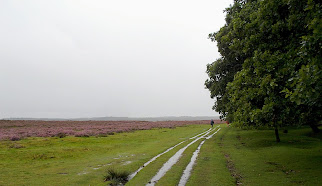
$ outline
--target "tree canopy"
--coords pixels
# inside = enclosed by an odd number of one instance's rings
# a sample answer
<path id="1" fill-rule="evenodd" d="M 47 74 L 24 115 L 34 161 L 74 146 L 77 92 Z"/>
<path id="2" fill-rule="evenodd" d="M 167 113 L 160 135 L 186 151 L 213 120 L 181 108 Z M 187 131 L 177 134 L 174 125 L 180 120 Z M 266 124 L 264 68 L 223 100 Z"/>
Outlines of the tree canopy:
<path id="1" fill-rule="evenodd" d="M 314 131 L 318 132 L 317 126 L 321 119 L 321 108 L 322 104 L 320 95 L 321 89 L 321 57 L 322 18 L 321 5 L 318 1 L 310 0 L 305 1 L 293 0 L 235 0 L 234 4 L 226 10 L 226 25 L 217 32 L 209 35 L 210 40 L 217 41 L 218 48 L 222 57 L 206 67 L 209 78 L 205 83 L 206 87 L 210 90 L 212 98 L 216 98 L 214 109 L 220 113 L 222 118 L 233 122 L 234 126 L 269 126 L 274 127 L 278 137 L 278 127 L 293 125 L 310 125 Z"/>

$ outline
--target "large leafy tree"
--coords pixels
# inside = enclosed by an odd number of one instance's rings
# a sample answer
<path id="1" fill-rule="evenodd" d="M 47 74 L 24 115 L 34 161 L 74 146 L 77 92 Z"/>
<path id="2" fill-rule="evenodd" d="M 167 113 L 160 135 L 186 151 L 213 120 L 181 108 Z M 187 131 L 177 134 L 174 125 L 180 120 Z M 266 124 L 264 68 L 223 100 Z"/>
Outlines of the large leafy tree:
<path id="1" fill-rule="evenodd" d="M 217 32 L 209 34 L 209 38 L 213 41 L 217 41 L 217 45 L 220 53 L 222 57 L 218 59 L 211 64 L 207 64 L 207 73 L 209 77 L 205 83 L 206 88 L 211 92 L 211 97 L 216 99 L 213 109 L 220 113 L 222 119 L 230 120 L 230 118 L 227 105 L 229 101 L 227 92 L 226 87 L 229 82 L 233 81 L 235 74 L 242 69 L 242 65 L 244 61 L 251 54 L 242 50 L 243 43 L 246 33 L 243 27 L 243 22 L 249 22 L 249 16 L 252 12 L 253 5 L 255 6 L 256 4 L 252 4 L 252 6 L 248 6 L 247 0 L 235 0 L 235 3 L 224 11 L 227 13 L 226 17 L 226 25 Z"/>
<path id="2" fill-rule="evenodd" d="M 234 125 L 241 126 L 258 126 L 267 125 L 275 128 L 276 140 L 279 141 L 278 131 L 278 127 L 297 124 L 309 124 L 316 133 L 318 130 L 317 125 L 321 120 L 321 5 L 316 1 L 310 0 L 306 1 L 290 0 L 267 0 L 259 1 L 235 1 L 234 6 L 240 7 L 233 17 L 228 17 L 231 24 L 230 33 L 234 33 L 237 35 L 229 34 L 229 42 L 226 43 L 230 51 L 227 55 L 236 54 L 233 59 L 241 59 L 238 64 L 242 64 L 242 68 L 238 69 L 232 73 L 235 77 L 223 82 L 226 77 L 218 73 L 218 67 L 225 67 L 232 62 L 225 57 L 226 53 L 221 53 L 223 57 L 207 67 L 210 79 L 215 76 L 217 81 L 207 81 L 213 83 L 212 86 L 207 86 L 211 91 L 213 87 L 223 87 L 225 102 L 224 101 L 225 116 L 234 121 Z M 215 105 L 216 109 L 221 108 Z M 220 37 L 218 43 L 222 41 Z M 226 45 L 222 44 L 218 48 Z"/>
<path id="3" fill-rule="evenodd" d="M 322 39 L 322 9 L 321 4 L 312 0 L 309 0 L 306 5 L 304 10 L 305 14 L 303 15 L 306 28 L 305 34 L 301 36 L 301 44 L 297 51 L 296 63 L 294 74 L 289 80 L 290 89 L 286 88 L 284 91 L 292 102 L 294 102 L 298 105 L 298 109 L 301 110 L 299 118 L 302 124 L 310 125 L 314 132 L 320 132 L 316 125 L 322 120 L 321 106 L 322 108 L 322 99 L 320 95 L 322 88 L 322 75 L 321 71 L 322 67 L 322 45 L 321 47 Z M 293 15 L 292 19 L 298 21 L 297 17 Z"/>

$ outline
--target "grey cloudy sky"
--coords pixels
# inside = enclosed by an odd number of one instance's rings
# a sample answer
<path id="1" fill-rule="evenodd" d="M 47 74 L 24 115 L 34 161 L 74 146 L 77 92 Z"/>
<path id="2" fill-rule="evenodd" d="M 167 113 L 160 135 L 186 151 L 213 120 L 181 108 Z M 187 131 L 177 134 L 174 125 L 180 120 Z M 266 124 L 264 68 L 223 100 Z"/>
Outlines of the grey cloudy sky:
<path id="1" fill-rule="evenodd" d="M 231 4 L 233 0 L 164 0 L 160 1 L 148 0 L 90 0 L 86 1 L 78 0 L 69 1 L 65 0 L 30 0 L 26 1 L 14 0 L 0 0 L 0 118 L 11 117 L 80 117 L 113 116 L 145 117 L 152 116 L 205 116 L 218 115 L 211 108 L 213 103 L 208 90 L 204 89 L 204 82 L 207 78 L 206 65 L 219 57 L 216 45 L 207 38 L 208 34 L 219 30 L 225 23 L 223 10 Z"/>

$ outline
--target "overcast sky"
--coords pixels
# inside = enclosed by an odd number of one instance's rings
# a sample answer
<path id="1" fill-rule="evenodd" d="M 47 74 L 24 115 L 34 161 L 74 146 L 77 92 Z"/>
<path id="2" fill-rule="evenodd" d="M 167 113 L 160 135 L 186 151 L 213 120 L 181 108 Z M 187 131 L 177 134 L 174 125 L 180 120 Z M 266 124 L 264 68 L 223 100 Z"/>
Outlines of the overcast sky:
<path id="1" fill-rule="evenodd" d="M 86 117 L 109 116 L 145 117 L 162 116 L 210 116 L 218 114 L 211 109 L 214 102 L 210 97 L 209 91 L 204 88 L 204 82 L 207 78 L 206 65 L 214 61 L 219 55 L 216 44 L 207 39 L 208 34 L 219 30 L 225 23 L 223 10 L 231 4 L 233 0 L 164 0 L 160 1 L 148 0 L 90 0 L 86 1 L 78 0 L 69 1 L 65 0 L 30 0 L 26 1 L 14 0 L 0 0 L 0 118 L 13 117 Z"/>

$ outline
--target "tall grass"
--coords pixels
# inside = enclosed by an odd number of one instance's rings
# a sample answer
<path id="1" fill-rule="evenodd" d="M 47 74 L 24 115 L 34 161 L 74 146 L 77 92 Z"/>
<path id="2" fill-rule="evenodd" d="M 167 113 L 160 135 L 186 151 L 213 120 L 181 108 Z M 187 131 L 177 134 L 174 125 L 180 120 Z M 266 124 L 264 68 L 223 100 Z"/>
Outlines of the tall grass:
<path id="1" fill-rule="evenodd" d="M 108 170 L 107 168 L 107 173 L 104 177 L 104 181 L 110 181 L 109 185 L 114 186 L 120 185 L 124 185 L 128 180 L 128 176 L 131 174 L 127 171 L 124 171 L 116 170 L 116 168 L 109 168 Z"/>

